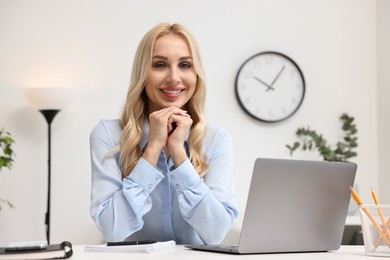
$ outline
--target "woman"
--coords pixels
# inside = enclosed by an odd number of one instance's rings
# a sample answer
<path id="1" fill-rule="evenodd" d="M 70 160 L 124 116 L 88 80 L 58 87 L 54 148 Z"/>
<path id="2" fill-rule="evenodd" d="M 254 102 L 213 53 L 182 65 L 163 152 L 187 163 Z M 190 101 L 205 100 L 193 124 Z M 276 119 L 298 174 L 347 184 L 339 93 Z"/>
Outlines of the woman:
<path id="1" fill-rule="evenodd" d="M 140 42 L 134 60 L 131 81 L 122 115 L 120 120 L 101 120 L 92 131 L 90 136 L 92 168 L 91 216 L 107 241 L 136 240 L 150 239 L 159 241 L 174 240 L 179 244 L 219 244 L 236 220 L 237 214 L 233 184 L 232 161 L 232 142 L 229 134 L 222 129 L 206 125 L 203 113 L 206 89 L 204 71 L 198 47 L 194 39 L 188 31 L 179 24 L 160 24 L 149 31 Z"/>

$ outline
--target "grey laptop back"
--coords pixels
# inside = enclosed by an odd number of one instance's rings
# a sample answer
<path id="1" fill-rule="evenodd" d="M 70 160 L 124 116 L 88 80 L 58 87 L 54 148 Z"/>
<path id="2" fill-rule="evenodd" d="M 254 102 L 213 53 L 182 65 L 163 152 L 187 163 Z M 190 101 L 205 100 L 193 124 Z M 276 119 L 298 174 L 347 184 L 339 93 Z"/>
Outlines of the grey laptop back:
<path id="1" fill-rule="evenodd" d="M 335 250 L 340 247 L 350 199 L 349 187 L 353 185 L 357 168 L 357 164 L 341 162 L 313 161 L 259 158 L 255 162 L 239 243 L 237 250 L 229 249 L 227 251 L 240 254 L 257 253 L 296 252 L 309 252 Z"/>

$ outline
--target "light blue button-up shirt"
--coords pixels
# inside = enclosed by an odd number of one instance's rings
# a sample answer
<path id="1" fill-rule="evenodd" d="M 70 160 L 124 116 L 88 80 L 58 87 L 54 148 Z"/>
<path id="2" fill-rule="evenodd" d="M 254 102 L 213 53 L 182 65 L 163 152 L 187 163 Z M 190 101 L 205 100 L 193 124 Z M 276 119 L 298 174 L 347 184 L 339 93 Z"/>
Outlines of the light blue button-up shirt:
<path id="1" fill-rule="evenodd" d="M 165 153 L 161 152 L 156 168 L 142 157 L 128 177 L 124 178 L 118 165 L 119 153 L 112 154 L 112 149 L 120 143 L 121 130 L 119 120 L 101 120 L 91 133 L 90 137 L 92 172 L 91 206 L 90 210 L 92 218 L 103 235 L 106 241 L 139 240 L 154 240 L 161 241 L 174 240 L 179 244 L 217 244 L 221 242 L 226 234 L 233 225 L 237 217 L 236 196 L 233 183 L 233 166 L 232 143 L 230 135 L 223 129 L 213 126 L 208 126 L 204 146 L 209 169 L 204 178 L 200 178 L 189 159 L 175 169 L 172 159 L 167 160 Z M 146 122 L 143 128 L 143 135 L 141 145 L 143 149 L 147 144 L 149 133 L 149 126 Z"/>

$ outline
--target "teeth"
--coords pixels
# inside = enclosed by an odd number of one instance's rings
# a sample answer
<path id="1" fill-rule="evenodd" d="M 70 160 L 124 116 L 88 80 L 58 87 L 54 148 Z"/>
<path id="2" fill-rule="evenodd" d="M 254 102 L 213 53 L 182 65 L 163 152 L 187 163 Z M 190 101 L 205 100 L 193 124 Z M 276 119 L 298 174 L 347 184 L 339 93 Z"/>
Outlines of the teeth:
<path id="1" fill-rule="evenodd" d="M 180 90 L 161 90 L 165 93 L 170 94 L 178 94 L 182 91 Z"/>

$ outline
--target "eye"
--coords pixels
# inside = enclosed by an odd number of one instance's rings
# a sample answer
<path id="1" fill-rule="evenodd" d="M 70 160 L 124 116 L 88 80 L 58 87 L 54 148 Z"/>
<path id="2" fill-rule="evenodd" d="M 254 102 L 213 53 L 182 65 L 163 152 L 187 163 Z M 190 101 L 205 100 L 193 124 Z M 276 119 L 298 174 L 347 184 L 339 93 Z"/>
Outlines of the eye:
<path id="1" fill-rule="evenodd" d="M 188 69 L 192 68 L 192 64 L 189 62 L 183 62 L 179 64 L 179 67 L 182 69 Z"/>
<path id="2" fill-rule="evenodd" d="M 166 63 L 161 61 L 157 62 L 156 62 L 151 66 L 154 68 L 159 69 L 163 69 L 167 67 Z"/>

